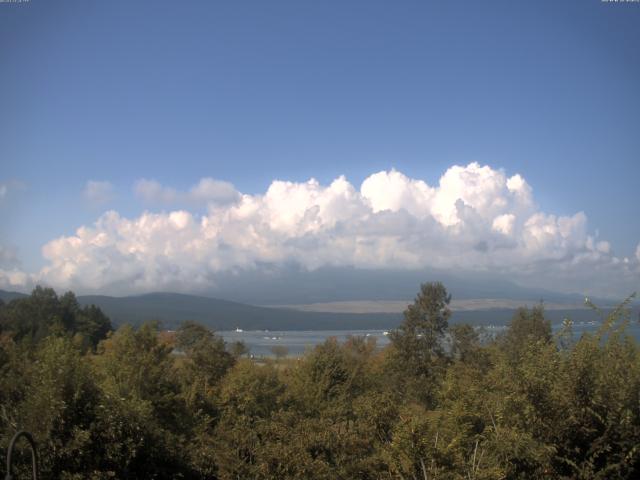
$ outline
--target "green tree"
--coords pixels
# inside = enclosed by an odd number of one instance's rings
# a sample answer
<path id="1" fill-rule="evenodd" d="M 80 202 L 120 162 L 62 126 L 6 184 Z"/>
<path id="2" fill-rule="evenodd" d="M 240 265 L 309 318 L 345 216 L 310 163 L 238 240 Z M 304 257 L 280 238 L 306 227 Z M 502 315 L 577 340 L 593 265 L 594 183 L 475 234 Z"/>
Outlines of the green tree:
<path id="1" fill-rule="evenodd" d="M 465 324 L 458 324 L 452 326 L 450 329 L 451 341 L 451 353 L 453 357 L 465 363 L 473 363 L 480 360 L 479 356 L 480 338 L 479 334 L 471 325 Z"/>
<path id="2" fill-rule="evenodd" d="M 270 348 L 271 353 L 275 356 L 277 360 L 281 360 L 285 358 L 288 354 L 289 350 L 286 346 L 282 345 L 275 345 Z"/>
<path id="3" fill-rule="evenodd" d="M 104 314 L 100 308 L 94 305 L 89 305 L 77 310 L 75 314 L 75 331 L 82 336 L 85 343 L 93 348 L 97 346 L 99 342 L 107 337 L 108 333 L 112 331 L 112 325 L 109 318 Z"/>
<path id="4" fill-rule="evenodd" d="M 393 349 L 389 359 L 391 373 L 397 381 L 399 389 L 407 390 L 409 394 L 428 405 L 432 404 L 435 399 L 438 378 L 442 375 L 446 360 L 443 342 L 451 313 L 448 307 L 451 297 L 441 282 L 422 284 L 414 303 L 407 308 L 404 313 L 404 319 L 399 328 L 390 333 L 390 338 Z"/>
<path id="5" fill-rule="evenodd" d="M 103 461 L 103 469 L 114 473 L 118 478 L 175 478 L 179 474 L 187 476 L 191 470 L 184 455 L 184 434 L 192 425 L 173 372 L 174 364 L 171 345 L 160 342 L 157 322 L 143 324 L 137 331 L 129 326 L 120 327 L 112 336 L 99 345 L 98 354 L 93 361 L 98 383 L 104 395 L 96 428 L 100 433 L 102 449 L 99 454 Z"/>
<path id="6" fill-rule="evenodd" d="M 37 286 L 28 297 L 11 300 L 0 312 L 0 321 L 3 331 L 10 333 L 16 341 L 25 338 L 32 341 L 38 341 L 47 336 L 56 324 L 60 330 L 64 330 L 63 312 L 57 296 L 53 289 Z"/>
<path id="7" fill-rule="evenodd" d="M 548 343 L 552 340 L 551 322 L 545 318 L 544 311 L 544 307 L 541 302 L 540 304 L 530 309 L 523 307 L 519 308 L 514 314 L 506 332 L 500 340 L 500 344 L 512 361 L 518 361 L 521 355 L 526 349 L 529 344 L 537 342 Z"/>
<path id="8" fill-rule="evenodd" d="M 78 334 L 81 342 L 87 347 L 95 348 L 98 342 L 106 337 L 107 333 L 112 329 L 110 321 L 99 308 L 93 305 L 81 308 L 76 297 L 72 292 L 67 292 L 59 298 L 53 289 L 37 286 L 28 297 L 13 300 L 0 309 L 0 330 L 9 334 L 17 341 L 23 340 L 37 342 L 52 333 L 61 333 Z"/>
<path id="9" fill-rule="evenodd" d="M 631 312 L 628 307 L 633 295 L 610 313 L 597 332 L 584 334 L 570 351 L 564 351 L 559 354 L 561 359 L 559 380 L 556 387 L 563 402 L 558 409 L 562 412 L 549 434 L 549 442 L 554 445 L 554 469 L 559 478 L 593 479 L 618 478 L 637 478 L 640 468 L 640 379 L 640 349 L 637 341 L 626 332 L 631 319 Z"/>
<path id="10" fill-rule="evenodd" d="M 101 396 L 92 376 L 89 364 L 69 337 L 50 336 L 42 340 L 36 349 L 29 352 L 22 348 L 14 351 L 14 362 L 10 369 L 18 368 L 21 386 L 15 385 L 12 394 L 2 402 L 4 419 L 9 420 L 0 431 L 6 432 L 2 437 L 2 444 L 6 445 L 9 437 L 17 430 L 24 429 L 32 433 L 38 445 L 42 473 L 48 477 L 59 478 L 83 474 L 98 468 L 99 459 L 95 455 L 97 440 L 94 427 Z"/>
<path id="11" fill-rule="evenodd" d="M 237 360 L 244 356 L 249 355 L 250 351 L 249 349 L 243 341 L 235 341 L 227 346 L 227 349 L 232 356 Z"/>
<path id="12" fill-rule="evenodd" d="M 236 359 L 226 348 L 224 340 L 206 327 L 194 322 L 184 322 L 176 333 L 175 347 L 185 355 L 180 365 L 180 377 L 187 402 L 191 405 L 196 405 L 207 410 L 213 408 L 211 403 L 219 381 L 234 364 Z"/>
<path id="13" fill-rule="evenodd" d="M 268 437 L 266 433 L 272 414 L 282 406 L 282 397 L 285 385 L 280 381 L 276 370 L 270 365 L 259 366 L 247 359 L 243 359 L 233 368 L 225 378 L 220 393 L 220 421 L 211 440 L 215 446 L 217 463 L 220 478 L 226 479 L 245 478 L 262 478 L 259 471 L 264 470 L 264 459 L 262 452 Z"/>

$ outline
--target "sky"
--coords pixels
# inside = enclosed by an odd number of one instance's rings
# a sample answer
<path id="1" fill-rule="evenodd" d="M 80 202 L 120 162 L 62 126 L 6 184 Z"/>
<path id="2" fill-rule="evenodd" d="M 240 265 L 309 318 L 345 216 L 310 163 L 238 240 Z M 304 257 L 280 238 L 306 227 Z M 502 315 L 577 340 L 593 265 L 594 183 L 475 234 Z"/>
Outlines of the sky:
<path id="1" fill-rule="evenodd" d="M 27 290 L 37 283 L 84 292 L 127 293 L 159 290 L 206 291 L 222 273 L 294 265 L 310 270 L 327 266 L 383 269 L 439 268 L 457 273 L 490 272 L 524 285 L 625 296 L 640 287 L 640 222 L 638 218 L 640 149 L 640 3 L 597 1 L 301 1 L 119 1 L 32 0 L 18 3 L 0 3 L 0 289 Z"/>

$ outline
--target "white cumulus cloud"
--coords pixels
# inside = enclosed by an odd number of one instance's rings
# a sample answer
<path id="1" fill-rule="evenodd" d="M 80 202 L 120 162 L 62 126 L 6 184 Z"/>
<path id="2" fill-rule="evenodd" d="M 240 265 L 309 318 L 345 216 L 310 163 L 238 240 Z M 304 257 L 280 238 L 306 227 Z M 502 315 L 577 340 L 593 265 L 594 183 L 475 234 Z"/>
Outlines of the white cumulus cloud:
<path id="1" fill-rule="evenodd" d="M 89 180 L 85 185 L 83 192 L 84 198 L 91 203 L 98 206 L 109 203 L 114 197 L 114 187 L 109 181 L 101 181 Z"/>
<path id="2" fill-rule="evenodd" d="M 582 211 L 566 217 L 540 211 L 535 204 L 532 187 L 519 174 L 508 176 L 503 170 L 473 163 L 450 167 L 435 186 L 393 170 L 378 172 L 367 177 L 358 188 L 341 176 L 326 186 L 313 179 L 304 183 L 274 180 L 264 194 L 239 194 L 231 184 L 207 178 L 182 193 L 150 179 L 137 182 L 135 191 L 147 201 L 165 204 L 201 202 L 209 206 L 206 214 L 196 214 L 185 209 L 159 213 L 145 212 L 134 218 L 124 218 L 114 211 L 106 212 L 93 225 L 80 227 L 75 234 L 50 241 L 42 249 L 48 264 L 40 272 L 21 278 L 16 271 L 0 271 L 0 282 L 42 282 L 62 288 L 128 293 L 132 291 L 171 290 L 194 291 L 214 285 L 218 274 L 239 269 L 255 269 L 267 265 L 295 264 L 308 269 L 331 266 L 390 269 L 444 268 L 456 272 L 499 272 L 518 282 L 564 290 L 600 289 L 602 294 L 627 294 L 640 280 L 640 245 L 633 261 L 623 261 L 615 257 L 609 243 L 589 233 L 586 216 Z"/>

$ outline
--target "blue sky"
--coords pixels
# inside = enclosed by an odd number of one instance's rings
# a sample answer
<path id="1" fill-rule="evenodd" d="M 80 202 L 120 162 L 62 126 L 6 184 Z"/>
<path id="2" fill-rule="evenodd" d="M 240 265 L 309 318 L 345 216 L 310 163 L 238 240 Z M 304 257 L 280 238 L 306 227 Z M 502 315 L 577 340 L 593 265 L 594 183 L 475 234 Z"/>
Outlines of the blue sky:
<path id="1" fill-rule="evenodd" d="M 583 1 L 389 2 L 320 2 L 108 1 L 104 2 L 32 0 L 21 4 L 0 4 L 0 182 L 7 190 L 0 202 L 0 244 L 15 253 L 17 267 L 31 273 L 46 264 L 40 248 L 54 238 L 73 235 L 78 226 L 90 226 L 109 208 L 126 218 L 135 218 L 145 210 L 168 211 L 171 206 L 147 204 L 134 194 L 134 184 L 145 177 L 182 192 L 206 176 L 232 183 L 240 193 L 263 194 L 275 178 L 299 183 L 314 177 L 324 186 L 342 174 L 358 189 L 362 181 L 378 171 L 394 169 L 434 186 L 449 167 L 473 162 L 525 178 L 541 211 L 561 216 L 585 212 L 589 235 L 607 240 L 616 256 L 633 258 L 640 238 L 638 174 L 640 162 L 640 4 Z M 112 200 L 96 206 L 82 196 L 87 180 L 111 182 Z M 204 206 L 192 206 L 193 214 L 206 211 Z"/>

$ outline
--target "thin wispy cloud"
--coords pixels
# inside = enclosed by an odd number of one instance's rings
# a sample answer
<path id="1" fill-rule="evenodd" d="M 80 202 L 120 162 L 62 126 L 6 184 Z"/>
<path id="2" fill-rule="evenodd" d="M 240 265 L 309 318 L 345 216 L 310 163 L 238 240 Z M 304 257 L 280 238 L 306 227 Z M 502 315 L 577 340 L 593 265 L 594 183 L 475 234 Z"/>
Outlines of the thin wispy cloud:
<path id="1" fill-rule="evenodd" d="M 19 263 L 16 249 L 12 247 L 7 246 L 0 244 L 0 267 L 5 268 L 12 268 L 20 264 Z"/>
<path id="2" fill-rule="evenodd" d="M 7 201 L 12 194 L 26 189 L 26 185 L 21 181 L 13 179 L 10 180 L 0 181 L 0 202 Z"/>
<path id="3" fill-rule="evenodd" d="M 224 198 L 225 203 L 211 204 L 207 214 L 196 214 L 185 209 L 159 213 L 147 212 L 129 219 L 112 210 L 104 214 L 91 226 L 83 226 L 73 235 L 52 240 L 42 247 L 48 266 L 26 278 L 64 288 L 121 292 L 170 289 L 201 290 L 215 283 L 216 275 L 236 269 L 259 269 L 263 265 L 295 264 L 310 270 L 326 266 L 346 266 L 371 269 L 416 269 L 430 267 L 457 272 L 501 272 L 504 276 L 536 285 L 576 291 L 587 288 L 605 293 L 626 294 L 640 282 L 640 245 L 634 258 L 617 258 L 610 243 L 589 232 L 586 214 L 560 215 L 541 211 L 535 201 L 532 188 L 522 176 L 472 162 L 465 166 L 451 166 L 434 186 L 395 170 L 376 172 L 365 179 L 358 189 L 342 176 L 325 186 L 313 179 L 303 183 L 274 180 L 264 194 L 244 195 L 206 178 L 187 192 L 179 192 L 152 181 L 138 182 L 137 188 L 151 199 L 171 202 L 200 196 L 208 200 Z M 0 272 L 0 285 L 13 285 L 9 274 Z"/>
<path id="4" fill-rule="evenodd" d="M 102 206 L 111 202 L 115 197 L 115 190 L 113 185 L 107 181 L 101 181 L 89 180 L 85 185 L 83 192 L 84 198 L 94 206 Z"/>
<path id="5" fill-rule="evenodd" d="M 140 179 L 134 185 L 134 192 L 136 196 L 151 205 L 170 206 L 183 205 L 181 206 L 206 205 L 213 204 L 215 205 L 232 203 L 240 198 L 240 194 L 231 183 L 207 177 L 201 179 L 198 183 L 194 185 L 187 191 L 180 191 L 168 186 L 164 186 L 156 180 L 152 179 Z"/>

